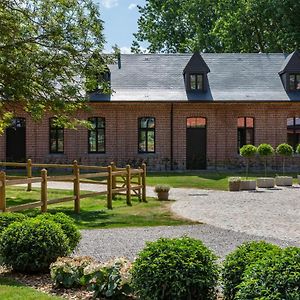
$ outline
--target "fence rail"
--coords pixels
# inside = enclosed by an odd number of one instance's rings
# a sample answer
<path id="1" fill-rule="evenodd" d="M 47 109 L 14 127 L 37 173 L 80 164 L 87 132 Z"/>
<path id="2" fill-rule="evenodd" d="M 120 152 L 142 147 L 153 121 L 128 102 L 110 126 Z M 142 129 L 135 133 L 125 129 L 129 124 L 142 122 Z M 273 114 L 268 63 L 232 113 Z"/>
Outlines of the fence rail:
<path id="1" fill-rule="evenodd" d="M 0 212 L 11 211 L 19 211 L 32 208 L 41 207 L 41 212 L 47 212 L 47 205 L 70 201 L 74 201 L 74 209 L 76 213 L 80 213 L 80 200 L 89 197 L 93 197 L 99 195 L 107 195 L 107 208 L 112 210 L 114 195 L 121 194 L 126 194 L 126 205 L 132 206 L 131 199 L 133 195 L 138 197 L 140 201 L 146 202 L 146 166 L 144 163 L 139 169 L 132 169 L 129 164 L 124 168 L 117 168 L 114 162 L 107 167 L 79 165 L 76 160 L 71 164 L 33 164 L 30 158 L 26 163 L 0 162 L 0 166 L 5 167 L 26 167 L 27 173 L 26 178 L 10 179 L 3 170 L 0 173 Z M 15 206 L 7 207 L 6 198 L 6 186 L 18 185 L 23 184 L 27 184 L 27 191 L 32 191 L 32 183 L 41 183 L 40 196 L 40 201 L 33 202 Z M 55 199 L 48 199 L 48 181 L 73 181 L 73 196 L 66 197 Z M 106 185 L 106 190 L 97 192 L 93 192 L 81 194 L 80 184 L 82 179 L 96 178 L 101 177 L 102 181 L 94 181 L 93 184 Z M 71 175 L 48 176 L 47 169 L 56 168 L 71 169 L 72 173 Z M 42 168 L 41 172 L 39 177 L 32 177 L 32 172 L 33 168 Z M 96 172 L 80 174 L 80 170 L 92 170 Z"/>

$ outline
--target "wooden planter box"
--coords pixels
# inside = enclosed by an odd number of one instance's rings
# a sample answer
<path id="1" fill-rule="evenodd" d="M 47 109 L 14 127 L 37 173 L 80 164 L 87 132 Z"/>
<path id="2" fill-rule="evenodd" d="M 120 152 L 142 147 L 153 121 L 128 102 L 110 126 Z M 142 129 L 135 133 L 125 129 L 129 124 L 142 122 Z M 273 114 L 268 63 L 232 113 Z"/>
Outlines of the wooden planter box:
<path id="1" fill-rule="evenodd" d="M 240 190 L 255 190 L 256 188 L 256 180 L 242 180 L 240 183 Z"/>
<path id="2" fill-rule="evenodd" d="M 274 178 L 271 178 L 265 177 L 263 178 L 257 178 L 257 187 L 260 188 L 273 188 L 275 186 L 275 182 Z"/>
<path id="3" fill-rule="evenodd" d="M 162 191 L 164 192 L 157 192 L 158 200 L 168 200 L 169 196 L 169 192 Z"/>
<path id="4" fill-rule="evenodd" d="M 293 184 L 293 178 L 289 176 L 278 176 L 275 178 L 275 182 L 277 186 L 292 186 Z"/>
<path id="5" fill-rule="evenodd" d="M 228 185 L 229 183 L 229 191 L 239 191 L 240 189 L 240 182 L 230 182 L 229 180 Z"/>

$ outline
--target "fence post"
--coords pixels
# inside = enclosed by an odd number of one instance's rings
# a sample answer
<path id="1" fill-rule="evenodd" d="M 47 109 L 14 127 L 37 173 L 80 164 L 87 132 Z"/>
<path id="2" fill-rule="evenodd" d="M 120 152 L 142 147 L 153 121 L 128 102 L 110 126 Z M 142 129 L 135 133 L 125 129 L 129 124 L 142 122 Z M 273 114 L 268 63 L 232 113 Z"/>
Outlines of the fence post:
<path id="1" fill-rule="evenodd" d="M 0 211 L 5 212 L 6 210 L 6 173 L 2 171 L 0 173 L 0 185 L 1 183 L 0 192 Z"/>
<path id="2" fill-rule="evenodd" d="M 28 159 L 27 162 L 27 178 L 32 178 L 32 163 L 31 159 Z M 27 191 L 32 191 L 32 183 L 30 182 L 28 182 L 27 187 Z"/>
<path id="3" fill-rule="evenodd" d="M 143 202 L 147 202 L 146 197 L 146 164 L 144 163 L 143 162 L 142 167 L 143 172 L 142 175 L 142 200 Z"/>
<path id="4" fill-rule="evenodd" d="M 108 166 L 107 169 L 108 173 L 107 180 L 107 207 L 108 209 L 112 209 L 112 166 Z"/>
<path id="5" fill-rule="evenodd" d="M 138 196 L 140 203 L 142 199 L 141 196 L 141 192 L 142 188 L 140 187 L 139 187 L 138 192 Z M 139 171 L 138 176 L 138 186 L 142 186 L 141 185 L 141 174 Z M 141 169 L 142 168 L 138 167 L 138 170 L 141 171 Z"/>
<path id="6" fill-rule="evenodd" d="M 126 165 L 126 199 L 127 205 L 131 206 L 132 205 L 131 200 L 131 169 L 130 165 Z"/>
<path id="7" fill-rule="evenodd" d="M 116 195 L 114 192 L 114 191 L 116 188 L 116 176 L 114 175 L 112 175 L 112 188 L 113 190 L 112 199 L 115 199 Z M 116 171 L 116 166 L 114 162 L 111 162 L 112 172 Z"/>
<path id="8" fill-rule="evenodd" d="M 79 163 L 75 160 L 74 159 L 73 166 L 73 171 L 74 175 L 73 186 L 74 204 L 74 209 L 75 213 L 80 213 L 80 170 L 78 164 Z"/>
<path id="9" fill-rule="evenodd" d="M 42 177 L 41 186 L 41 203 L 42 201 L 41 208 L 41 212 L 47 212 L 47 179 L 47 171 L 46 169 L 42 169 L 41 172 L 41 179 Z"/>

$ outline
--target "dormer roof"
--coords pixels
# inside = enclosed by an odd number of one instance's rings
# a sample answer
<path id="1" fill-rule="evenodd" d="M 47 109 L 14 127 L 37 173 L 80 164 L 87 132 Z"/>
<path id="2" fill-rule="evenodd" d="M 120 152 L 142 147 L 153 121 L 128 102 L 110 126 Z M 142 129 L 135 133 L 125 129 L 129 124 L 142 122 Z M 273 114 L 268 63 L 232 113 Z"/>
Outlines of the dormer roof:
<path id="1" fill-rule="evenodd" d="M 210 72 L 210 70 L 206 63 L 199 52 L 195 52 L 197 53 L 194 53 L 185 67 L 183 71 L 184 75 L 186 73 L 206 73 L 206 74 Z"/>
<path id="2" fill-rule="evenodd" d="M 280 75 L 284 73 L 287 73 L 300 72 L 300 54 L 298 51 L 294 51 L 294 52 L 288 55 L 285 60 L 279 72 Z"/>

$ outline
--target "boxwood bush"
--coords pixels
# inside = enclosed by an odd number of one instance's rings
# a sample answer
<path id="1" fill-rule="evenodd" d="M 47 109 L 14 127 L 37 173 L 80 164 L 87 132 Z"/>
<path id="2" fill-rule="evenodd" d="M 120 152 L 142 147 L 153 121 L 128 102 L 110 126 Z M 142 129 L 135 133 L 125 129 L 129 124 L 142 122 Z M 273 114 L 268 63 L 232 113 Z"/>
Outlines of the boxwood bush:
<path id="1" fill-rule="evenodd" d="M 53 262 L 60 256 L 65 256 L 70 253 L 69 242 L 60 225 L 56 224 L 55 222 L 35 219 L 30 219 L 20 222 L 15 222 L 6 228 L 0 236 L 0 254 L 2 261 L 5 265 L 10 266 L 16 271 L 25 273 L 44 272 L 49 271 L 49 265 Z"/>
<path id="2" fill-rule="evenodd" d="M 269 255 L 253 264 L 246 269 L 242 283 L 239 286 L 239 290 L 236 295 L 236 300 L 261 299 L 265 299 L 280 300 L 284 299 L 291 300 L 300 300 L 300 248 L 294 247 L 290 247 L 275 255 Z"/>
<path id="3" fill-rule="evenodd" d="M 59 224 L 67 237 L 69 241 L 70 250 L 73 251 L 77 246 L 80 240 L 81 236 L 80 232 L 76 226 L 74 220 L 63 213 L 49 214 L 51 213 L 44 213 L 46 214 L 39 215 L 35 218 L 42 220 L 49 220 L 54 221 L 54 222 Z"/>
<path id="4" fill-rule="evenodd" d="M 145 248 L 141 251 L 133 265 L 132 276 L 132 283 L 135 291 L 141 299 L 161 300 L 214 299 L 218 276 L 218 267 L 216 263 L 216 257 L 201 241 L 187 237 L 181 237 L 172 239 L 162 238 L 154 242 L 149 242 Z"/>
<path id="5" fill-rule="evenodd" d="M 224 296 L 226 300 L 230 300 L 235 299 L 236 294 L 238 290 L 238 286 L 242 281 L 243 276 L 245 271 L 248 266 L 256 262 L 260 259 L 266 255 L 270 253 L 281 253 L 281 248 L 275 245 L 261 241 L 253 241 L 244 243 L 235 250 L 228 255 L 226 257 L 223 264 L 222 275 L 223 288 Z"/>
<path id="6" fill-rule="evenodd" d="M 11 224 L 14 222 L 18 221 L 22 221 L 26 219 L 27 217 L 27 216 L 20 213 L 15 213 L 5 212 L 0 214 L 0 233 Z"/>

